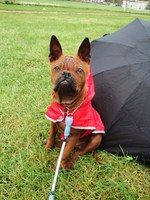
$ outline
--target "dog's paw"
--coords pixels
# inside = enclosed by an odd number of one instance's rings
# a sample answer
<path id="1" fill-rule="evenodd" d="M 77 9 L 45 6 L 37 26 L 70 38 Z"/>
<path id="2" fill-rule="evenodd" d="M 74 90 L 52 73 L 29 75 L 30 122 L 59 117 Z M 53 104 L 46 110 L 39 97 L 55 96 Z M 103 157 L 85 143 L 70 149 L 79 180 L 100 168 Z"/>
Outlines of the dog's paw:
<path id="1" fill-rule="evenodd" d="M 59 170 L 61 170 L 68 171 L 72 169 L 73 165 L 72 166 L 73 163 L 64 162 L 62 161 L 60 165 Z M 53 169 L 55 170 L 53 171 L 56 171 L 57 165 L 55 165 Z"/>
<path id="2" fill-rule="evenodd" d="M 70 161 L 68 162 L 67 162 L 65 166 L 65 170 L 67 170 L 67 171 L 72 169 L 74 165 L 74 163 Z"/>
<path id="3" fill-rule="evenodd" d="M 77 157 L 72 157 L 71 159 L 65 162 L 61 162 L 60 169 L 62 169 L 66 171 L 68 171 L 72 169 L 73 169 L 75 161 L 76 161 Z M 56 169 L 56 168 L 57 167 L 53 168 Z"/>
<path id="4" fill-rule="evenodd" d="M 69 170 L 73 168 L 77 158 L 77 156 L 73 156 L 69 159 L 71 160 L 68 160 L 65 166 L 67 170 L 68 169 Z"/>

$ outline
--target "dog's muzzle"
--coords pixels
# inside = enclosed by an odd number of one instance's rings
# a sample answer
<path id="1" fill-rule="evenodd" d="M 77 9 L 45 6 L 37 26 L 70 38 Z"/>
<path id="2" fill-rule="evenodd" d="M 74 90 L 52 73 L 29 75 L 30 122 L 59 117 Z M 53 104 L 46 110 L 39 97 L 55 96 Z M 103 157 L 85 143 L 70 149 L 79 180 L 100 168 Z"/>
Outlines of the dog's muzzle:
<path id="1" fill-rule="evenodd" d="M 55 84 L 54 91 L 57 92 L 59 93 L 57 94 L 61 97 L 62 96 L 70 96 L 75 95 L 77 91 L 76 90 L 76 83 L 74 78 L 70 72 L 64 71 L 63 71 L 58 78 Z"/>

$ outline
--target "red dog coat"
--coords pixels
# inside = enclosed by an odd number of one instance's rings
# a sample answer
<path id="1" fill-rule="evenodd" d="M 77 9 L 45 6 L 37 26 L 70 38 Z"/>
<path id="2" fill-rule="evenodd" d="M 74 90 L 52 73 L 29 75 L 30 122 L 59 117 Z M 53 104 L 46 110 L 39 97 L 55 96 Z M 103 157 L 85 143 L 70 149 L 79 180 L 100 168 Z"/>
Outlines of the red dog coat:
<path id="1" fill-rule="evenodd" d="M 58 122 L 65 122 L 65 119 L 66 115 L 73 115 L 73 121 L 72 128 L 77 129 L 82 129 L 86 130 L 81 136 L 80 138 L 84 137 L 92 133 L 94 134 L 99 133 L 103 134 L 104 133 L 105 133 L 104 125 L 103 124 L 99 114 L 98 113 L 92 106 L 91 101 L 95 94 L 93 76 L 92 78 L 92 73 L 90 72 L 86 82 L 87 88 L 87 93 L 84 101 L 78 109 L 68 111 L 65 107 L 55 102 L 52 102 L 46 113 L 46 117 L 51 121 L 55 123 Z"/>

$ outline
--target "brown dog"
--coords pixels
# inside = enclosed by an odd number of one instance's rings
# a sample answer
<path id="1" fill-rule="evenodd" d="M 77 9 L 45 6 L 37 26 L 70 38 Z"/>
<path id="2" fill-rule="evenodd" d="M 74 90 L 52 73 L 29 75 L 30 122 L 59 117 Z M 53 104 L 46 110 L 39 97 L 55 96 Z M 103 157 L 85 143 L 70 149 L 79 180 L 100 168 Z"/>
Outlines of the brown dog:
<path id="1" fill-rule="evenodd" d="M 52 97 L 53 97 L 51 106 L 49 108 L 46 114 L 47 118 L 52 121 L 50 131 L 49 137 L 46 144 L 46 149 L 52 148 L 54 146 L 61 146 L 61 142 L 56 137 L 57 132 L 64 133 L 65 125 L 65 116 L 73 116 L 73 123 L 71 128 L 70 135 L 67 140 L 67 143 L 63 154 L 61 163 L 61 167 L 65 169 L 71 169 L 74 163 L 78 156 L 85 154 L 94 150 L 100 145 L 102 138 L 102 133 L 104 133 L 104 127 L 99 114 L 92 108 L 91 101 L 94 95 L 94 87 L 89 62 L 90 64 L 90 43 L 88 38 L 84 39 L 79 48 L 78 52 L 76 56 L 63 55 L 62 48 L 58 40 L 55 36 L 52 36 L 50 43 L 50 52 L 49 57 L 51 65 L 51 79 L 53 88 Z M 78 150 L 72 156 L 71 154 L 76 146 Z"/>

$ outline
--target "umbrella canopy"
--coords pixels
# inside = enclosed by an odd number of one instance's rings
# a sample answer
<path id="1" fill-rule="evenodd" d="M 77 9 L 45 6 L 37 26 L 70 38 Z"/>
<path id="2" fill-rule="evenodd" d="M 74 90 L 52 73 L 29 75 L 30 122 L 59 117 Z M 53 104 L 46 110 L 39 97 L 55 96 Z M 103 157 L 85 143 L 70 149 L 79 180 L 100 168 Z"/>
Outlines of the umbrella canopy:
<path id="1" fill-rule="evenodd" d="M 106 133 L 103 139 L 102 145 L 100 147 L 110 152 L 120 154 L 120 155 L 124 154 L 136 156 L 138 160 L 146 164 L 150 165 L 150 23 L 139 19 L 136 19 L 125 27 L 111 34 L 91 42 L 91 65 L 94 77 L 96 94 L 93 100 L 93 105 L 97 111 L 101 114 L 106 129 Z"/>

